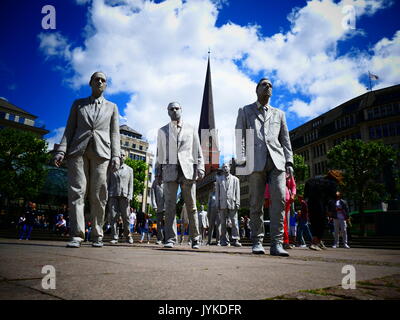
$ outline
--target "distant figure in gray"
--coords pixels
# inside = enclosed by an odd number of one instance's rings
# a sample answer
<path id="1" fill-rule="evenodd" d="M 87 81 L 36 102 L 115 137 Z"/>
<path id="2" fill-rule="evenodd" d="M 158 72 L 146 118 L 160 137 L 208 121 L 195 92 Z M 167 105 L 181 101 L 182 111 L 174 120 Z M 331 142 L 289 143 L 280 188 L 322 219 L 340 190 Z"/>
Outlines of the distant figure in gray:
<path id="1" fill-rule="evenodd" d="M 208 238 L 207 245 L 211 245 L 212 243 L 212 239 L 214 231 L 215 229 L 216 237 L 216 242 L 219 247 L 220 243 L 220 240 L 221 226 L 219 214 L 217 206 L 216 197 L 216 182 L 214 182 L 214 184 L 213 191 L 210 193 L 208 201 L 208 215 L 209 223 Z"/>
<path id="2" fill-rule="evenodd" d="M 109 220 L 111 227 L 113 239 L 109 242 L 112 244 L 117 244 L 119 239 L 118 224 L 119 217 L 122 217 L 124 237 L 128 243 L 133 244 L 133 238 L 130 229 L 130 202 L 133 197 L 133 170 L 131 167 L 124 163 L 125 158 L 125 154 L 121 154 L 121 162 L 122 164 L 118 170 L 110 172 L 108 189 L 109 193 L 108 208 L 109 206 Z"/>
<path id="3" fill-rule="evenodd" d="M 268 181 L 270 188 L 271 205 L 270 210 L 270 229 L 271 241 L 270 254 L 275 256 L 289 256 L 288 252 L 283 249 L 283 236 L 286 192 L 286 173 L 293 177 L 293 157 L 289 133 L 284 112 L 271 106 L 269 102 L 272 95 L 272 83 L 268 78 L 262 78 L 256 86 L 257 101 L 239 109 L 236 124 L 236 129 L 240 136 L 237 148 L 238 166 L 236 170 L 240 171 L 240 166 L 246 164 L 249 183 L 250 205 L 250 224 L 253 244 L 252 249 L 253 254 L 266 254 L 263 245 L 264 231 L 263 207 L 265 186 Z M 250 132 L 251 138 L 246 137 Z"/>
<path id="4" fill-rule="evenodd" d="M 200 211 L 198 214 L 199 222 L 199 228 L 201 239 L 201 245 L 205 241 L 207 232 L 209 225 L 207 214 L 208 216 L 207 211 L 204 210 L 204 206 L 202 205 L 201 204 Z"/>
<path id="5" fill-rule="evenodd" d="M 157 241 L 156 243 L 160 245 L 164 242 L 164 226 L 165 208 L 164 204 L 165 200 L 164 199 L 163 184 L 159 185 L 155 179 L 152 184 L 151 191 L 151 202 L 153 207 L 156 212 L 157 234 Z"/>
<path id="6" fill-rule="evenodd" d="M 216 200 L 221 222 L 221 246 L 227 246 L 229 243 L 229 239 L 227 236 L 227 219 L 229 218 L 232 223 L 232 235 L 233 245 L 237 247 L 241 247 L 238 220 L 238 210 L 240 206 L 240 184 L 239 179 L 230 173 L 230 164 L 225 163 L 222 168 L 223 174 L 217 178 L 216 193 Z"/>
<path id="7" fill-rule="evenodd" d="M 101 72 L 95 72 L 91 77 L 89 83 L 92 89 L 91 97 L 75 100 L 72 105 L 65 130 L 60 144 L 55 150 L 54 163 L 58 168 L 67 156 L 68 176 L 68 202 L 70 221 L 70 232 L 72 239 L 66 247 L 78 248 L 85 237 L 85 230 L 84 207 L 86 195 L 89 197 L 92 228 L 93 247 L 102 247 L 104 217 L 108 198 L 107 181 L 107 171 L 111 164 L 111 170 L 118 170 L 120 163 L 120 147 L 119 114 L 117 106 L 103 97 L 107 84 L 107 80 L 105 74 Z"/>
<path id="8" fill-rule="evenodd" d="M 180 185 L 183 198 L 188 212 L 190 232 L 192 239 L 192 249 L 199 249 L 199 229 L 197 216 L 196 199 L 196 180 L 201 180 L 204 176 L 204 161 L 197 131 L 190 125 L 182 121 L 181 117 L 182 109 L 179 103 L 173 102 L 168 105 L 168 113 L 172 121 L 160 129 L 159 128 L 157 142 L 157 160 L 155 168 L 156 179 L 160 185 L 163 181 L 163 186 L 165 201 L 165 248 L 172 248 L 177 240 L 176 211 L 177 190 Z"/>

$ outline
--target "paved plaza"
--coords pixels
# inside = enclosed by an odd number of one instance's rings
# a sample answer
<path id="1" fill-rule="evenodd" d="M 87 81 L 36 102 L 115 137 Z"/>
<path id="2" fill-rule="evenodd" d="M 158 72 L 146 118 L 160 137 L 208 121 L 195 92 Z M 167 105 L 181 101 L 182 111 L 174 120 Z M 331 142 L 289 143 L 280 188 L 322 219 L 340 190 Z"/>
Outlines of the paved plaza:
<path id="1" fill-rule="evenodd" d="M 364 284 L 373 279 L 391 276 L 397 279 L 400 272 L 400 252 L 396 250 L 362 249 L 330 249 L 317 252 L 301 248 L 290 249 L 290 257 L 286 258 L 251 254 L 251 247 L 229 247 L 203 246 L 198 250 L 193 250 L 187 245 L 178 245 L 173 249 L 165 249 L 154 244 L 119 244 L 115 246 L 106 244 L 103 248 L 92 248 L 90 244 L 84 244 L 78 249 L 65 248 L 65 243 L 60 241 L 20 240 L 0 238 L 0 299 L 41 299 L 59 299 L 63 300 L 80 299 L 123 300 L 127 299 L 142 300 L 252 300 L 269 299 L 278 297 L 298 298 L 300 291 L 305 297 L 311 293 L 318 293 L 317 289 L 338 286 L 346 275 L 342 270 L 345 265 L 354 266 L 356 273 L 356 281 Z M 41 271 L 46 264 L 55 268 L 55 289 L 44 289 L 41 282 L 46 275 Z M 387 294 L 381 298 L 399 298 L 399 289 L 395 288 L 393 296 Z M 362 292 L 358 288 L 345 290 L 355 296 Z M 316 298 L 325 298 L 323 293 Z"/>

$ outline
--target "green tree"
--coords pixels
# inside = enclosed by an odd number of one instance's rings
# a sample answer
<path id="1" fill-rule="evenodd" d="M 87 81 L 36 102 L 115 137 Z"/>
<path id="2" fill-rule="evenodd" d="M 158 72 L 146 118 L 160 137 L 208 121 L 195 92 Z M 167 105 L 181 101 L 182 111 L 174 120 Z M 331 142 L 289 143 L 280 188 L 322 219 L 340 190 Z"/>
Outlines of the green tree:
<path id="1" fill-rule="evenodd" d="M 22 199 L 27 200 L 33 200 L 39 194 L 47 175 L 47 170 L 45 166 L 48 162 L 51 156 L 47 153 L 47 142 L 43 140 L 36 135 L 30 132 L 10 128 L 0 129 L 0 191 L 1 197 L 10 200 Z"/>
<path id="2" fill-rule="evenodd" d="M 309 177 L 309 168 L 307 164 L 306 164 L 303 156 L 296 154 L 295 153 L 293 157 L 294 165 L 294 175 L 296 183 L 297 194 L 303 194 L 304 192 L 304 188 L 305 182 Z"/>
<path id="3" fill-rule="evenodd" d="M 397 157 L 395 150 L 391 147 L 385 145 L 381 142 L 364 142 L 361 140 L 347 140 L 331 149 L 327 154 L 329 168 L 338 169 L 343 172 L 343 184 L 341 187 L 342 191 L 346 193 L 347 197 L 354 200 L 358 208 L 359 213 L 361 217 L 361 223 L 360 230 L 362 235 L 365 235 L 365 222 L 364 211 L 367 201 L 379 201 L 386 200 L 388 194 L 384 184 L 380 182 L 382 177 L 383 169 L 387 164 Z"/>
<path id="4" fill-rule="evenodd" d="M 125 159 L 125 163 L 133 169 L 134 179 L 134 187 L 132 203 L 132 207 L 139 209 L 139 206 L 138 195 L 143 194 L 145 185 L 146 174 L 148 169 L 148 164 L 145 162 L 141 160 L 135 160 L 131 159 L 127 158 L 129 159 Z"/>

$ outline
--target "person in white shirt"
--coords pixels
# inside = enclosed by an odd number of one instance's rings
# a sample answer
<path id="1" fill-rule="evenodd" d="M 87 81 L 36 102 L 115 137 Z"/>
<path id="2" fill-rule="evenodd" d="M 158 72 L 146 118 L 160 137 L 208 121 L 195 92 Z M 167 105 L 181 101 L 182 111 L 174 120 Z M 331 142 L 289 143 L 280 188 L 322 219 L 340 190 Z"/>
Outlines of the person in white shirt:
<path id="1" fill-rule="evenodd" d="M 346 201 L 342 199 L 341 193 L 338 191 L 336 194 L 336 200 L 334 200 L 334 204 L 333 215 L 332 217 L 334 222 L 334 243 L 332 247 L 335 248 L 339 247 L 339 241 L 340 233 L 342 233 L 343 244 L 344 248 L 348 249 L 350 248 L 347 242 L 347 222 L 349 218 L 349 209 Z"/>
<path id="2" fill-rule="evenodd" d="M 201 204 L 200 209 L 201 209 L 199 213 L 199 229 L 201 238 L 200 242 L 202 245 L 206 238 L 207 232 L 209 225 L 209 223 L 207 215 L 207 211 L 204 210 L 204 206 L 202 205 Z"/>

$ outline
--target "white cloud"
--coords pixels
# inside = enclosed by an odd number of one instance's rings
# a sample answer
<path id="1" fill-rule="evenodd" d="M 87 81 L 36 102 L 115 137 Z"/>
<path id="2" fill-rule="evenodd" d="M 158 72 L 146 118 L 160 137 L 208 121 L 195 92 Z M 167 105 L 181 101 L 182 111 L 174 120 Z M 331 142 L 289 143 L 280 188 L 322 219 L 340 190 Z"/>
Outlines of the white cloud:
<path id="1" fill-rule="evenodd" d="M 365 86 L 358 80 L 368 69 L 385 79 L 384 85 L 399 83 L 398 67 L 399 31 L 393 39 L 383 39 L 375 45 L 370 53 L 362 52 L 355 55 L 345 55 L 339 56 L 336 49 L 339 41 L 345 41 L 365 31 L 343 29 L 343 5 L 354 5 L 358 17 L 371 14 L 391 4 L 387 1 L 367 0 L 344 0 L 338 3 L 331 0 L 308 1 L 305 7 L 295 9 L 290 13 L 291 29 L 285 33 L 278 33 L 268 37 L 262 36 L 260 27 L 252 25 L 242 26 L 231 23 L 216 28 L 218 9 L 227 1 L 195 0 L 168 0 L 158 3 L 141 0 L 112 1 L 98 0 L 89 5 L 89 19 L 83 46 L 73 48 L 60 33 L 39 35 L 41 49 L 47 57 L 59 56 L 66 60 L 74 73 L 71 83 L 76 88 L 86 84 L 94 70 L 103 70 L 111 79 L 108 89 L 108 95 L 121 92 L 129 93 L 131 97 L 126 106 L 119 106 L 127 124 L 145 135 L 152 145 L 153 152 L 157 129 L 169 121 L 166 108 L 170 101 L 179 101 L 183 107 L 183 119 L 197 127 L 199 119 L 205 75 L 208 48 L 212 51 L 211 57 L 212 79 L 216 120 L 224 155 L 229 157 L 233 152 L 233 132 L 238 108 L 255 101 L 255 84 L 250 76 L 261 73 L 272 76 L 274 84 L 288 89 L 299 97 L 286 102 L 286 109 L 299 117 L 313 117 L 365 91 Z M 243 70 L 237 66 L 236 61 L 241 61 Z"/>
<path id="2" fill-rule="evenodd" d="M 51 134 L 51 136 L 46 139 L 46 140 L 48 144 L 48 148 L 47 146 L 48 151 L 50 151 L 54 149 L 54 144 L 59 144 L 61 140 L 65 130 L 65 127 L 59 127 L 61 128 L 54 129 Z"/>

